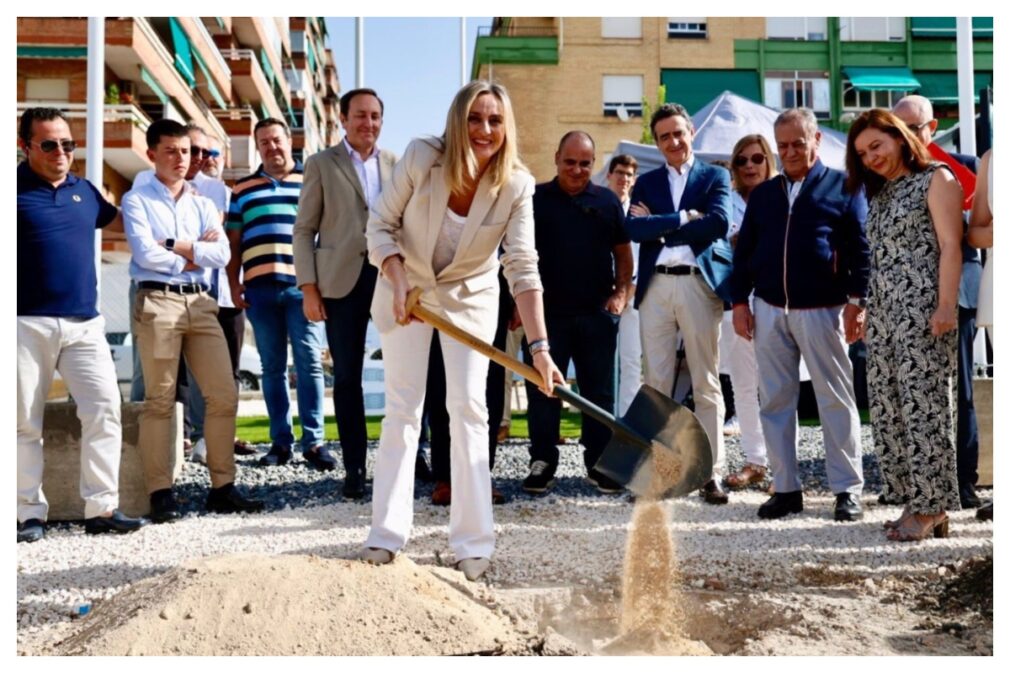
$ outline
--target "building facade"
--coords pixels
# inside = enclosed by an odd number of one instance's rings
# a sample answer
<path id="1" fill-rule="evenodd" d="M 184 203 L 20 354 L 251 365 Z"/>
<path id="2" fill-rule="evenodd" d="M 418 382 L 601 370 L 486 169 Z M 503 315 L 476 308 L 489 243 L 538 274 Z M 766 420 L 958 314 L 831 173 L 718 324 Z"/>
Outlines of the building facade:
<path id="1" fill-rule="evenodd" d="M 508 87 L 516 110 L 522 156 L 540 181 L 554 174 L 553 158 L 557 141 L 565 131 L 577 128 L 593 134 L 602 153 L 622 140 L 640 140 L 648 104 L 655 105 L 661 84 L 665 87 L 665 100 L 679 102 L 693 114 L 726 89 L 778 109 L 799 105 L 811 107 L 826 126 L 844 130 L 861 110 L 889 106 L 906 93 L 920 93 L 934 101 L 941 129 L 957 123 L 956 47 L 953 18 L 883 17 L 619 17 L 575 18 L 549 17 L 496 17 L 490 29 L 478 36 L 474 52 L 472 77 L 495 79 Z M 992 86 L 992 18 L 973 18 L 975 90 Z"/>

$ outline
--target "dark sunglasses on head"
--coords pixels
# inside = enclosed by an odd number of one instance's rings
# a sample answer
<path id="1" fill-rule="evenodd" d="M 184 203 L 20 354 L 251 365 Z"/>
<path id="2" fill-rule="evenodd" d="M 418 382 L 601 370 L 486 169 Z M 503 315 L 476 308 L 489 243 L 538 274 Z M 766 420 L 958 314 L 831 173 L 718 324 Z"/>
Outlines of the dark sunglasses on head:
<path id="1" fill-rule="evenodd" d="M 43 153 L 50 153 L 59 148 L 64 152 L 68 154 L 74 152 L 77 146 L 76 142 L 72 140 L 62 140 L 58 141 L 54 140 L 46 140 L 36 143 Z"/>
<path id="2" fill-rule="evenodd" d="M 209 149 L 204 152 L 205 156 L 213 158 L 218 158 L 221 154 L 220 150 L 214 149 Z"/>
<path id="3" fill-rule="evenodd" d="M 764 154 L 760 153 L 755 153 L 753 156 L 747 157 L 740 155 L 736 156 L 733 161 L 733 165 L 736 167 L 743 167 L 749 162 L 753 163 L 755 166 L 759 166 L 763 164 L 766 158 Z"/>

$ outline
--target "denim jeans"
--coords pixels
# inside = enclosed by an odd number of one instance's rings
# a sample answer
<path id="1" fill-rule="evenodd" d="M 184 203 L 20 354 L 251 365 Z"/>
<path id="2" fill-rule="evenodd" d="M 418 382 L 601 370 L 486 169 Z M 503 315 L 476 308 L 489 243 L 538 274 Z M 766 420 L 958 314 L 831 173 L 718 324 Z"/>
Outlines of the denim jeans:
<path id="1" fill-rule="evenodd" d="M 269 417 L 271 443 L 291 447 L 294 443 L 287 372 L 287 344 L 290 337 L 297 380 L 296 385 L 298 409 L 302 429 L 301 446 L 306 450 L 324 441 L 323 395 L 324 388 L 321 352 L 323 340 L 323 323 L 312 323 L 305 318 L 302 303 L 303 293 L 296 286 L 267 282 L 246 286 L 245 298 L 249 305 L 246 312 L 252 325 L 262 365 L 262 389 Z"/>

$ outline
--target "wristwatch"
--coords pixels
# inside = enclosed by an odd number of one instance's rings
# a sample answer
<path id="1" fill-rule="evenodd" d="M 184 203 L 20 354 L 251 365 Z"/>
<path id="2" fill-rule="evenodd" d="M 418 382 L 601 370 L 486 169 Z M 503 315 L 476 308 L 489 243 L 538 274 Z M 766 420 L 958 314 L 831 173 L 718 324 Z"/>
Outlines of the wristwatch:
<path id="1" fill-rule="evenodd" d="M 854 305 L 861 309 L 865 309 L 867 306 L 867 299 L 863 297 L 858 297 L 854 296 L 848 298 L 848 304 Z"/>
<path id="2" fill-rule="evenodd" d="M 167 238 L 165 242 L 165 248 L 169 251 L 174 251 L 175 239 L 171 238 Z"/>

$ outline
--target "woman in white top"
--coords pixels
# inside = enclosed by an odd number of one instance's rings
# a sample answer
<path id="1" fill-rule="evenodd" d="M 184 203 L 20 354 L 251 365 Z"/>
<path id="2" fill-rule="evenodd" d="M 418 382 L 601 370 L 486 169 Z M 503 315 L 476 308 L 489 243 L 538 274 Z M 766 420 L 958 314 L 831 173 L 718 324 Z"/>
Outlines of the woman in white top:
<path id="1" fill-rule="evenodd" d="M 987 249 L 987 255 L 978 297 L 978 314 L 976 320 L 977 326 L 986 328 L 990 339 L 994 344 L 993 325 L 993 222 L 992 199 L 993 188 L 992 177 L 992 149 L 982 156 L 967 236 L 969 245 L 979 248 Z M 993 502 L 989 501 L 977 510 L 976 517 L 983 520 L 993 520 Z"/>
<path id="2" fill-rule="evenodd" d="M 478 80 L 464 86 L 452 100 L 443 137 L 413 139 L 371 213 L 366 230 L 370 262 L 381 270 L 370 311 L 380 334 L 385 366 L 386 411 L 375 465 L 371 530 L 360 556 L 371 563 L 388 563 L 406 542 L 412 525 L 415 452 L 419 435 L 432 327 L 407 317 L 405 303 L 410 289 L 421 288 L 420 304 L 486 342 L 493 340 L 498 308 L 498 267 L 502 266 L 528 336 L 534 365 L 545 381 L 548 395 L 563 378 L 549 355 L 533 230 L 532 197 L 535 183 L 518 158 L 515 123 L 509 96 L 502 86 Z M 487 569 L 494 545 L 485 391 L 489 359 L 451 338 L 439 335 L 444 357 L 451 443 L 451 502 L 449 544 L 467 579 L 475 580 Z"/>

